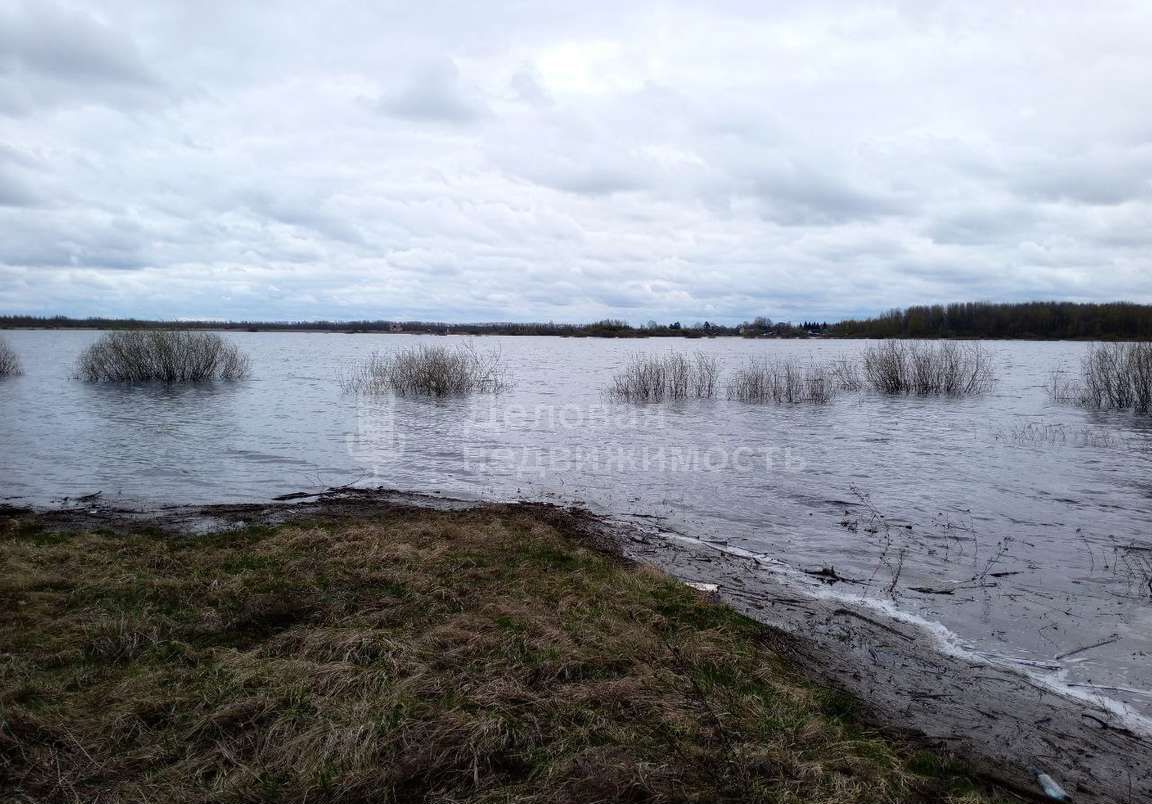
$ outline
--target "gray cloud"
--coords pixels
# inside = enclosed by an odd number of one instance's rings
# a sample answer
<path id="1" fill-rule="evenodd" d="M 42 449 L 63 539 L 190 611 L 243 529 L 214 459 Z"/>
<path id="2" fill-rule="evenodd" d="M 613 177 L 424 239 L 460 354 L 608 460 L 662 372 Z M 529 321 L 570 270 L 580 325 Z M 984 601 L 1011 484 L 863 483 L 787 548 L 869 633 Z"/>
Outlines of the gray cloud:
<path id="1" fill-rule="evenodd" d="M 0 6 L 0 114 L 27 114 L 39 107 L 64 103 L 137 103 L 163 90 L 162 83 L 147 65 L 132 38 L 117 30 L 89 11 L 75 9 L 47 0 L 10 0 Z"/>
<path id="2" fill-rule="evenodd" d="M 42 199 L 28 184 L 11 170 L 0 164 L 0 206 L 17 207 L 30 207 L 39 205 Z"/>
<path id="3" fill-rule="evenodd" d="M 1023 196 L 1035 199 L 1097 205 L 1115 205 L 1135 200 L 1152 198 L 1152 145 L 1121 151 L 1111 149 L 1102 153 L 1079 154 L 1046 159 L 1024 166 L 1012 182 L 1012 188 Z"/>
<path id="4" fill-rule="evenodd" d="M 463 80 L 457 67 L 450 61 L 443 61 L 429 65 L 418 71 L 402 87 L 378 100 L 379 108 L 388 114 L 408 120 L 463 124 L 475 122 L 488 114 L 488 108 L 477 89 Z"/>
<path id="5" fill-rule="evenodd" d="M 64 80 L 103 81 L 115 83 L 151 83 L 151 78 L 132 42 L 92 16 L 49 2 L 24 2 L 0 11 L 0 63 L 7 64 L 6 71 L 20 70 Z"/>
<path id="6" fill-rule="evenodd" d="M 958 208 L 944 209 L 934 215 L 927 229 L 927 233 L 936 243 L 979 246 L 987 244 L 1017 241 L 1031 236 L 1035 225 L 1040 217 L 1031 207 L 1020 204 L 1005 204 L 989 199 L 982 204 L 967 204 Z"/>
<path id="7" fill-rule="evenodd" d="M 898 201 L 879 192 L 858 188 L 838 178 L 816 170 L 788 165 L 753 180 L 754 193 L 765 203 L 767 217 L 782 224 L 802 226 L 808 225 L 827 226 L 897 214 L 903 209 Z"/>

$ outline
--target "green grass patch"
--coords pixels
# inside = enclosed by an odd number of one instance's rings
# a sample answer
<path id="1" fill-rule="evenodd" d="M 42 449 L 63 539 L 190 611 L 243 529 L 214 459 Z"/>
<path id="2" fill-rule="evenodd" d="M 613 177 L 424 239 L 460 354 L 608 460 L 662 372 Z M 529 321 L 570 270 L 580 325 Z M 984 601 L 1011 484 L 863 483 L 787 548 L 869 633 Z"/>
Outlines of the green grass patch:
<path id="1" fill-rule="evenodd" d="M 992 801 L 964 775 L 963 766 L 868 729 L 853 698 L 806 681 L 775 653 L 761 626 L 655 572 L 606 555 L 526 508 L 448 512 L 401 510 L 380 518 L 177 536 L 111 531 L 45 534 L 26 515 L 0 525 L 0 785 L 19 801 L 361 802 L 540 802 L 667 801 L 865 802 Z"/>

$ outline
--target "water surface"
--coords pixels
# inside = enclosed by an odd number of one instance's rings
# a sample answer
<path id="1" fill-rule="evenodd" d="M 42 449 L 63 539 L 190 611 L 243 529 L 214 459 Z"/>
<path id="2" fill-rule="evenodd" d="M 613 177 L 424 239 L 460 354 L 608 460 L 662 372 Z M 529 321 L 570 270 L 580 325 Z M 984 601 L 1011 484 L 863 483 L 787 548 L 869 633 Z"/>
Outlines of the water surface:
<path id="1" fill-rule="evenodd" d="M 1076 368 L 1085 343 L 989 342 L 1001 381 L 995 393 L 974 399 L 890 398 L 846 393 L 827 406 L 753 405 L 717 400 L 637 406 L 606 401 L 600 392 L 632 353 L 687 349 L 715 353 L 729 370 L 751 356 L 823 359 L 858 354 L 866 344 L 854 341 L 610 340 L 490 337 L 475 341 L 479 349 L 500 348 L 515 384 L 501 396 L 440 401 L 345 395 L 336 379 L 355 358 L 419 342 L 454 343 L 453 337 L 295 333 L 229 333 L 251 356 L 254 377 L 243 382 L 186 387 L 89 385 L 71 378 L 74 356 L 100 333 L 80 331 L 16 331 L 3 334 L 23 359 L 26 375 L 0 382 L 0 498 L 45 505 L 101 490 L 105 500 L 135 503 L 262 501 L 281 493 L 354 483 L 498 499 L 523 498 L 583 503 L 595 510 L 643 518 L 689 536 L 767 556 L 800 585 L 883 602 L 948 628 L 960 644 L 982 655 L 1031 668 L 1152 715 L 1152 421 L 1125 414 L 1099 414 L 1049 403 L 1043 386 L 1054 367 Z"/>

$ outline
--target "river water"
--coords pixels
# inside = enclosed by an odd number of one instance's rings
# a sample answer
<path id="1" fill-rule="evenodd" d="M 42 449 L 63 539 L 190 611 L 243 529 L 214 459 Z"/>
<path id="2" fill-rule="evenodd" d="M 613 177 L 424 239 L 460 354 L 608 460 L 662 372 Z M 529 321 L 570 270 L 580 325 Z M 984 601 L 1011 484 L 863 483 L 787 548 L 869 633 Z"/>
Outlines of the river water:
<path id="1" fill-rule="evenodd" d="M 88 331 L 10 331 L 2 334 L 23 359 L 25 375 L 0 381 L 0 497 L 10 504 L 52 505 L 100 490 L 104 503 L 138 504 L 264 501 L 278 494 L 351 484 L 493 499 L 534 499 L 577 504 L 767 558 L 767 566 L 801 588 L 860 600 L 920 618 L 965 651 L 1043 675 L 1079 693 L 1108 699 L 1152 716 L 1152 425 L 1150 417 L 1094 413 L 1049 402 L 1044 386 L 1053 368 L 1075 369 L 1087 344 L 1054 342 L 986 342 L 1000 378 L 995 392 L 976 398 L 891 398 L 868 393 L 844 393 L 828 405 L 757 405 L 716 400 L 637 405 L 607 401 L 601 391 L 631 354 L 675 349 L 713 353 L 729 371 L 750 357 L 824 359 L 858 355 L 867 344 L 857 341 L 641 340 L 485 337 L 475 347 L 500 350 L 514 385 L 503 394 L 442 401 L 343 394 L 337 377 L 356 359 L 419 342 L 456 343 L 456 337 L 301 333 L 230 333 L 252 360 L 253 376 L 246 381 L 189 387 L 89 385 L 71 377 L 75 356 L 100 333 Z"/>

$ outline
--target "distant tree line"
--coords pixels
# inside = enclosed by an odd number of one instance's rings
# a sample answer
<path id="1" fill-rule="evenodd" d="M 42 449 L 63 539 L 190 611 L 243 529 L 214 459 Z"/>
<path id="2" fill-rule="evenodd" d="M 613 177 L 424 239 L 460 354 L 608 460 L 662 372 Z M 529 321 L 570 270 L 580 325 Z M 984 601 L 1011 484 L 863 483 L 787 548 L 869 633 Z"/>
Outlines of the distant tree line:
<path id="1" fill-rule="evenodd" d="M 942 305 L 918 306 L 892 310 L 874 318 L 845 320 L 827 327 L 826 334 L 835 337 L 899 338 L 1072 339 L 1095 340 L 1152 340 L 1152 306 L 1124 302 L 1100 303 L 1044 302 L 1009 303 L 971 302 Z"/>
<path id="2" fill-rule="evenodd" d="M 541 335 L 575 337 L 639 338 L 652 337 L 685 337 L 690 338 L 732 336 L 772 338 L 800 338 L 823 334 L 831 327 L 829 323 L 805 322 L 798 326 L 788 322 L 774 322 L 762 316 L 735 326 L 731 326 L 705 321 L 688 324 L 677 321 L 666 324 L 650 321 L 638 327 L 620 319 L 605 319 L 587 324 L 482 322 L 478 323 L 457 323 L 385 320 L 335 321 L 322 320 L 308 321 L 170 321 L 126 318 L 0 315 L 0 329 L 98 329 L 102 330 L 179 328 L 189 330 L 266 331 L 309 331 L 355 333 L 458 334 L 475 335 Z"/>
<path id="3" fill-rule="evenodd" d="M 662 324 L 652 321 L 638 328 L 622 320 L 606 319 L 588 324 L 546 323 L 454 323 L 419 321 L 373 320 L 345 321 L 168 321 L 101 317 L 81 318 L 9 315 L 0 317 L 0 329 L 33 328 L 60 329 L 153 329 L 177 327 L 190 330 L 265 331 L 309 331 L 355 333 L 463 334 L 470 335 L 543 335 L 577 337 L 635 338 L 642 337 L 697 337 L 734 336 L 740 334 L 740 328 L 705 322 L 688 325 L 677 322 Z"/>
<path id="4" fill-rule="evenodd" d="M 788 322 L 773 322 L 765 317 L 756 317 L 751 322 L 747 322 L 736 328 L 739 334 L 745 337 L 801 338 L 823 334 L 829 325 L 825 323 L 805 322 L 798 326 Z"/>
<path id="5" fill-rule="evenodd" d="M 845 320 L 837 323 L 805 321 L 798 325 L 761 316 L 733 327 L 708 321 L 692 323 L 650 321 L 638 327 L 617 318 L 582 324 L 543 322 L 510 323 L 506 322 L 457 323 L 387 320 L 331 321 L 166 321 L 125 318 L 71 318 L 63 316 L 0 316 L 0 329 L 29 328 L 141 329 L 178 327 L 193 330 L 266 331 L 318 331 L 322 332 L 553 336 L 623 338 L 740 336 L 752 338 L 858 337 L 871 338 L 943 338 L 1152 340 L 1152 306 L 1125 302 L 1101 303 L 1043 302 L 1009 303 L 972 302 L 941 305 L 925 305 L 892 310 L 873 318 Z"/>

